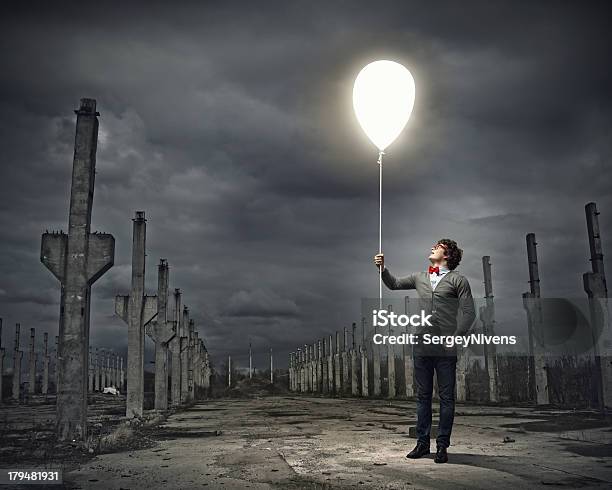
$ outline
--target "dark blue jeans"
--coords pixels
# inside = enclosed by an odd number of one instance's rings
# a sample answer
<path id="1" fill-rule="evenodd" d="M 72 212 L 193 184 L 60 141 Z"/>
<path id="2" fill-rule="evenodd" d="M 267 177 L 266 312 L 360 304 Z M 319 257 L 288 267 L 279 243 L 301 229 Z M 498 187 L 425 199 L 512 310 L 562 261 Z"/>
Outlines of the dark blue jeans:
<path id="1" fill-rule="evenodd" d="M 437 375 L 440 404 L 440 412 L 437 441 L 437 446 L 449 447 L 450 439 L 454 417 L 455 401 L 456 366 L 457 358 L 453 356 L 414 356 L 414 367 L 417 390 L 417 425 L 416 429 L 418 441 L 429 446 L 432 421 L 432 398 L 434 369 Z"/>

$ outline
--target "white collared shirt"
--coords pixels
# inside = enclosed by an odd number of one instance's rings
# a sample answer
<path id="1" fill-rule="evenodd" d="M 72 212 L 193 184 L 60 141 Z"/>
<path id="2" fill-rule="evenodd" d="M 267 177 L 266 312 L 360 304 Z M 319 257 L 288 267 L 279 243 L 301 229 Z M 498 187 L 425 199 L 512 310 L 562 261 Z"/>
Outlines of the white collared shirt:
<path id="1" fill-rule="evenodd" d="M 437 286 L 444 276 L 450 271 L 447 267 L 441 266 L 439 268 L 439 274 L 434 273 L 430 274 L 429 273 L 432 290 L 435 290 Z"/>

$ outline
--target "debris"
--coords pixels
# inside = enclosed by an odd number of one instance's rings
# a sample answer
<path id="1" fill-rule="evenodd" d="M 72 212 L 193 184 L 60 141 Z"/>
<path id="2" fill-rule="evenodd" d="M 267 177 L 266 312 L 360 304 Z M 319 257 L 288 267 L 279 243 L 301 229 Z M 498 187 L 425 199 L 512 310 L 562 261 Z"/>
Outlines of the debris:
<path id="1" fill-rule="evenodd" d="M 503 443 L 511 443 L 516 442 L 515 439 L 512 438 L 508 436 L 505 436 L 503 440 Z"/>

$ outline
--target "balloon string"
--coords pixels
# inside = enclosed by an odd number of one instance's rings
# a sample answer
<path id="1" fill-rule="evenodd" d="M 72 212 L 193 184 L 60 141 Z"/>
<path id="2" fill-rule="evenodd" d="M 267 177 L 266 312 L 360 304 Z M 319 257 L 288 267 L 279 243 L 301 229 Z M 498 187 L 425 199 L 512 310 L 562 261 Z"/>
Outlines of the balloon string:
<path id="1" fill-rule="evenodd" d="M 384 152 L 379 150 L 378 160 L 377 162 L 379 166 L 379 254 L 382 254 L 382 177 L 383 175 L 382 170 L 383 168 L 382 163 Z M 382 309 L 382 274 L 384 266 L 382 264 L 379 268 L 379 309 Z"/>

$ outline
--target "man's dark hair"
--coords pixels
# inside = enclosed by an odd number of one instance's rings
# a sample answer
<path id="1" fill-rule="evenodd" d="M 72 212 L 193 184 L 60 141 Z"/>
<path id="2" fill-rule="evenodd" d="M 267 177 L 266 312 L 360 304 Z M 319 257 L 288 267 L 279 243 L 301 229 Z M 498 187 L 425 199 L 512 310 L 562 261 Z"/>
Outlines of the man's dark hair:
<path id="1" fill-rule="evenodd" d="M 457 244 L 454 240 L 444 238 L 436 242 L 441 245 L 445 248 L 447 259 L 448 268 L 453 271 L 459 264 L 462 258 L 463 250 L 459 248 Z"/>

